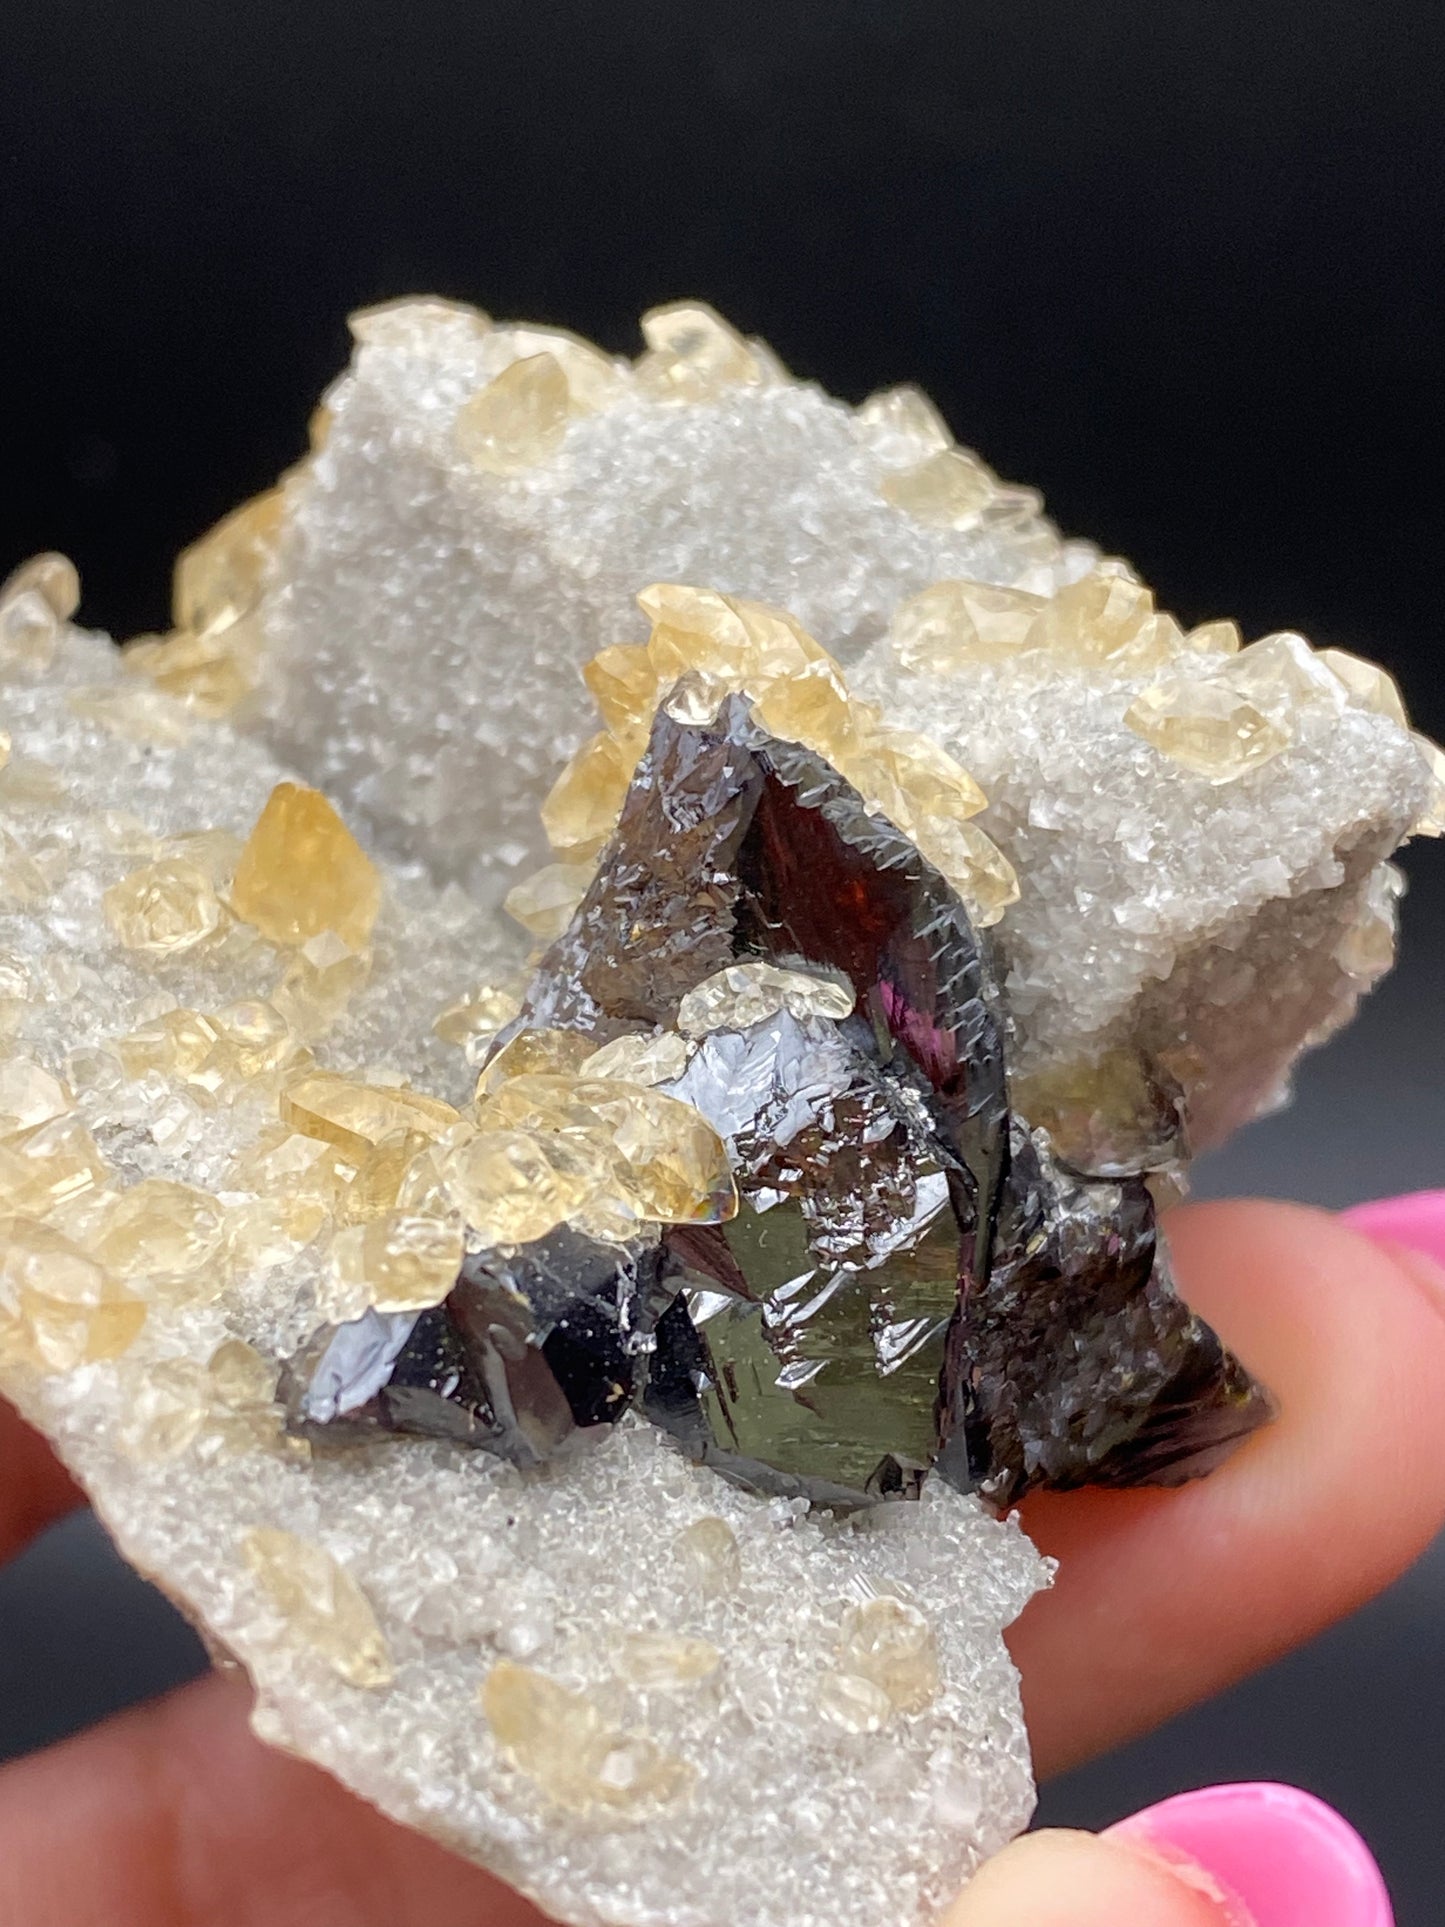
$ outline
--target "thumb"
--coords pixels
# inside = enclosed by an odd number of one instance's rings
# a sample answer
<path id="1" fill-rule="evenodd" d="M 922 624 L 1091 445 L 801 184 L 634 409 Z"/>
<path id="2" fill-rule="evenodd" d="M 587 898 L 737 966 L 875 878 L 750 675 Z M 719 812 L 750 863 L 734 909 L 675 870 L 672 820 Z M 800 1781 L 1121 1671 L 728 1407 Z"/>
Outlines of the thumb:
<path id="1" fill-rule="evenodd" d="M 944 1920 L 943 1927 L 1148 1927 L 1392 1927 L 1393 1916 L 1382 1878 L 1364 1842 L 1339 1815 L 1311 1795 L 1283 1786 L 1258 1783 L 1213 1787 L 1175 1797 L 1126 1820 L 1102 1836 L 1050 1830 L 1023 1837 L 983 1866 Z"/>
<path id="2" fill-rule="evenodd" d="M 1200 1873 L 1196 1878 L 1125 1842 L 1068 1831 L 1041 1831 L 1021 1838 L 983 1865 L 945 1919 L 944 1927 L 1060 1927 L 1122 1927 L 1125 1922 L 1151 1927 L 1250 1927 L 1248 1920 Z"/>

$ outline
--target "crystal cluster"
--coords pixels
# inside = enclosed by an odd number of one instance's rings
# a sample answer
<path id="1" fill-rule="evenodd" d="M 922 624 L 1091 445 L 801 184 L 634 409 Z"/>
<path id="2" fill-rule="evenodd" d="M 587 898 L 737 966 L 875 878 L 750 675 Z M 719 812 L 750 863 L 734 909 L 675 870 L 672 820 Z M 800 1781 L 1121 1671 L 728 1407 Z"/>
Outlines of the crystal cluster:
<path id="1" fill-rule="evenodd" d="M 1268 1414 L 1268 1397 L 1173 1293 L 1154 1209 L 1184 1186 L 1189 1154 L 1256 1110 L 1391 959 L 1398 841 L 1445 829 L 1445 756 L 1412 734 L 1395 684 L 1360 658 L 1211 622 L 1186 633 L 1124 566 L 1057 535 L 1032 492 L 999 482 L 911 388 L 839 405 L 697 303 L 654 310 L 632 364 L 574 337 L 432 298 L 353 316 L 356 359 L 313 416 L 308 458 L 179 558 L 171 634 L 111 646 L 72 627 L 80 585 L 64 557 L 37 556 L 0 588 L 0 1389 L 55 1441 L 125 1550 L 247 1667 L 258 1728 L 580 1925 L 916 1927 L 1029 1815 L 1028 1754 L 1002 1631 L 1047 1574 L 1005 1509 L 1032 1486 L 1169 1480 L 1202 1472 Z"/>

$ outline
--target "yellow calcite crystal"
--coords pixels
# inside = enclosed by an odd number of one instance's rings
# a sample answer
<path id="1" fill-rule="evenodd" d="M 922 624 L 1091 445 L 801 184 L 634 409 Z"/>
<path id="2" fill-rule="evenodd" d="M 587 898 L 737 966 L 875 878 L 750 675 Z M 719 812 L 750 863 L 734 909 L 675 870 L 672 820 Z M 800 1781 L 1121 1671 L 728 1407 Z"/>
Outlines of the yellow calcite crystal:
<path id="1" fill-rule="evenodd" d="M 617 1647 L 616 1668 L 622 1677 L 643 1690 L 667 1690 L 687 1686 L 716 1673 L 721 1663 L 721 1653 L 709 1640 L 674 1633 L 656 1632 L 634 1632 L 623 1635 Z"/>
<path id="2" fill-rule="evenodd" d="M 573 1075 L 594 1053 L 595 1047 L 591 1036 L 583 1031 L 543 1028 L 520 1030 L 480 1071 L 475 1096 L 481 1100 L 518 1075 Z"/>
<path id="3" fill-rule="evenodd" d="M 1215 785 L 1232 782 L 1275 757 L 1289 745 L 1289 732 L 1223 679 L 1172 679 L 1144 689 L 1124 714 L 1127 726 L 1168 757 Z"/>
<path id="4" fill-rule="evenodd" d="M 370 960 L 366 951 L 354 949 L 330 928 L 306 940 L 289 960 L 270 1000 L 299 1038 L 311 1042 L 325 1036 L 339 1021 L 369 979 Z"/>
<path id="5" fill-rule="evenodd" d="M 48 604 L 56 617 L 62 622 L 69 621 L 75 614 L 80 602 L 81 586 L 77 569 L 69 557 L 57 552 L 41 552 L 17 566 L 0 584 L 0 606 L 29 593 L 38 593 Z"/>
<path id="6" fill-rule="evenodd" d="M 913 672 L 945 675 L 964 670 L 976 662 L 1005 660 L 1038 645 L 1038 620 L 1046 599 L 1022 590 L 958 580 L 939 581 L 901 604 L 890 623 L 890 638 L 901 666 Z"/>
<path id="7" fill-rule="evenodd" d="M 606 731 L 591 738 L 569 760 L 542 805 L 542 821 L 552 847 L 575 861 L 597 854 L 615 827 L 635 764 L 617 738 Z"/>
<path id="8" fill-rule="evenodd" d="M 662 1031 L 655 1035 L 641 1034 L 622 1036 L 596 1050 L 577 1066 L 579 1075 L 589 1078 L 614 1078 L 645 1087 L 668 1083 L 681 1076 L 693 1054 L 694 1046 L 688 1038 L 672 1031 Z"/>
<path id="9" fill-rule="evenodd" d="M 347 318 L 348 329 L 359 345 L 384 344 L 406 340 L 419 329 L 432 328 L 441 323 L 455 324 L 480 342 L 493 330 L 491 316 L 473 304 L 436 295 L 394 297 L 352 311 Z"/>
<path id="10" fill-rule="evenodd" d="M 552 941 L 565 930 L 596 874 L 591 862 L 548 864 L 511 889 L 504 899 L 504 910 L 524 927 L 545 941 Z"/>
<path id="11" fill-rule="evenodd" d="M 569 419 L 571 399 L 567 375 L 555 354 L 543 352 L 514 361 L 459 410 L 455 431 L 458 447 L 477 468 L 502 477 L 518 474 L 549 458 L 561 446 Z"/>
<path id="12" fill-rule="evenodd" d="M 96 1257 L 118 1277 L 145 1281 L 145 1288 L 173 1299 L 202 1303 L 219 1295 L 226 1278 L 218 1259 L 225 1236 L 225 1209 L 216 1198 L 195 1187 L 171 1180 L 147 1178 L 118 1194 L 105 1213 L 93 1245 Z"/>
<path id="13" fill-rule="evenodd" d="M 202 1013 L 183 1007 L 162 1013 L 113 1041 L 112 1046 L 128 1078 L 138 1079 L 153 1071 L 185 1082 L 199 1075 L 212 1060 L 221 1035 L 214 1024 Z"/>
<path id="14" fill-rule="evenodd" d="M 1011 905 L 1019 900 L 1020 886 L 1017 874 L 1007 857 L 975 822 L 939 817 L 922 819 L 911 832 L 922 855 L 930 861 L 964 900 L 976 925 L 987 928 L 997 924 Z"/>
<path id="15" fill-rule="evenodd" d="M 566 1148 L 549 1142 L 544 1133 L 504 1129 L 482 1129 L 420 1158 L 407 1183 L 422 1190 L 429 1203 L 455 1209 L 485 1245 L 520 1245 L 543 1236 L 588 1202 L 593 1187 L 585 1174 L 558 1169 Z"/>
<path id="16" fill-rule="evenodd" d="M 1394 678 L 1378 664 L 1338 648 L 1328 648 L 1318 651 L 1318 659 L 1329 667 L 1359 706 L 1390 718 L 1404 728 L 1409 729 L 1409 719 L 1399 687 Z"/>
<path id="17" fill-rule="evenodd" d="M 242 851 L 230 894 L 234 913 L 278 944 L 297 945 L 332 931 L 354 952 L 366 947 L 381 904 L 381 876 L 327 799 L 317 790 L 285 781 L 274 789 Z"/>
<path id="18" fill-rule="evenodd" d="M 189 951 L 209 939 L 221 924 L 222 907 L 212 880 L 200 867 L 181 858 L 165 858 L 134 871 L 105 892 L 102 905 L 113 936 L 126 948 L 162 957 Z"/>
<path id="19" fill-rule="evenodd" d="M 67 696 L 67 708 L 79 718 L 96 724 L 117 739 L 162 747 L 174 746 L 186 741 L 192 733 L 192 722 L 183 709 L 160 690 L 145 685 L 107 684 L 77 687 Z"/>
<path id="20" fill-rule="evenodd" d="M 359 1317 L 368 1307 L 384 1312 L 423 1310 L 439 1304 L 455 1285 L 463 1254 L 462 1223 L 422 1213 L 391 1209 L 365 1223 L 345 1227 L 333 1240 L 331 1290 L 323 1296 L 321 1309 L 330 1323 Z"/>
<path id="21" fill-rule="evenodd" d="M 968 451 L 949 446 L 929 456 L 915 466 L 885 474 L 880 489 L 885 500 L 927 526 L 959 530 L 973 527 L 998 486 L 987 467 Z"/>
<path id="22" fill-rule="evenodd" d="M 365 1592 L 348 1571 L 321 1546 L 277 1528 L 263 1527 L 248 1532 L 242 1543 L 243 1561 L 280 1615 L 286 1632 L 317 1653 L 343 1680 L 356 1687 L 378 1691 L 392 1683 L 394 1670 L 389 1649 Z"/>
<path id="23" fill-rule="evenodd" d="M 0 1357 L 22 1363 L 41 1373 L 68 1372 L 83 1364 L 119 1356 L 135 1341 L 146 1319 L 146 1305 L 125 1292 L 94 1258 L 53 1227 L 28 1215 L 0 1217 Z"/>
<path id="24" fill-rule="evenodd" d="M 683 301 L 662 305 L 642 315 L 641 328 L 648 350 L 636 363 L 637 380 L 644 390 L 658 398 L 693 403 L 715 402 L 735 386 L 756 384 L 764 378 L 764 364 L 746 340 L 712 308 L 703 303 Z"/>
<path id="25" fill-rule="evenodd" d="M 1197 625 L 1185 634 L 1185 643 L 1190 649 L 1202 652 L 1216 652 L 1228 654 L 1238 654 L 1242 646 L 1242 635 L 1238 624 L 1231 619 L 1214 619 Z"/>
<path id="26" fill-rule="evenodd" d="M 852 987 L 831 978 L 778 967 L 760 960 L 730 964 L 702 981 L 684 996 L 678 1009 L 678 1029 L 687 1037 L 700 1038 L 719 1029 L 739 1030 L 768 1019 L 785 1007 L 798 1020 L 817 1017 L 839 1020 L 850 1015 L 856 999 Z"/>
<path id="27" fill-rule="evenodd" d="M 1432 780 L 1432 791 L 1424 812 L 1413 827 L 1412 834 L 1418 836 L 1437 837 L 1445 836 L 1445 750 L 1423 735 L 1416 734 L 1413 739 L 1426 765 Z"/>
<path id="28" fill-rule="evenodd" d="M 366 1085 L 329 1071 L 314 1071 L 290 1084 L 281 1098 L 281 1118 L 297 1133 L 336 1146 L 354 1160 L 360 1160 L 396 1130 L 410 1131 L 425 1138 L 434 1138 L 459 1121 L 459 1112 L 443 1101 L 403 1086 Z"/>
<path id="29" fill-rule="evenodd" d="M 54 1209 L 107 1182 L 110 1171 L 88 1130 L 76 1114 L 70 1111 L 0 1139 L 0 1211 L 43 1219 Z"/>
<path id="30" fill-rule="evenodd" d="M 520 1771 L 551 1801 L 570 1810 L 624 1809 L 676 1798 L 691 1783 L 692 1770 L 644 1735 L 622 1731 L 609 1720 L 594 1700 L 531 1668 L 503 1660 L 492 1667 L 481 1690 L 482 1707 L 494 1737 Z"/>
<path id="31" fill-rule="evenodd" d="M 0 1059 L 0 1140 L 70 1112 L 73 1108 L 73 1097 L 66 1084 L 31 1058 L 18 1054 Z"/>
<path id="32" fill-rule="evenodd" d="M 139 635 L 122 645 L 121 666 L 133 676 L 142 677 L 194 717 L 213 720 L 231 715 L 259 684 L 264 639 L 256 619 L 242 616 L 223 627 L 193 633 L 181 628 L 166 636 Z"/>
<path id="33" fill-rule="evenodd" d="M 929 453 L 935 453 L 953 446 L 953 437 L 945 421 L 927 394 L 914 384 L 901 384 L 892 388 L 875 392 L 860 405 L 857 414 L 858 423 L 868 430 L 883 430 Z"/>
<path id="34" fill-rule="evenodd" d="M 550 356 L 561 367 L 566 379 L 571 412 L 580 415 L 598 412 L 610 406 L 627 390 L 628 373 L 594 343 L 566 329 L 511 325 L 507 331 L 510 344 L 520 357 Z"/>
<path id="35" fill-rule="evenodd" d="M 723 1597 L 735 1591 L 741 1582 L 742 1570 L 741 1553 L 736 1536 L 727 1521 L 710 1513 L 701 1517 L 679 1532 L 673 1543 L 673 1550 L 699 1593 L 706 1598 Z"/>
<path id="36" fill-rule="evenodd" d="M 921 1611 L 904 1601 L 884 1595 L 849 1609 L 844 1618 L 838 1646 L 838 1661 L 843 1672 L 870 1682 L 885 1694 L 892 1707 L 902 1712 L 920 1712 L 935 1699 L 941 1685 L 937 1642 L 933 1627 Z"/>
<path id="37" fill-rule="evenodd" d="M 439 1012 L 432 1025 L 433 1033 L 444 1042 L 461 1047 L 471 1062 L 477 1062 L 493 1038 L 520 1013 L 521 999 L 516 989 L 507 984 L 484 983 L 465 993 Z"/>
<path id="38" fill-rule="evenodd" d="M 1129 576 L 1101 566 L 1048 599 L 1040 613 L 1036 634 L 1041 644 L 1062 661 L 1078 668 L 1106 667 L 1126 674 L 1166 664 L 1182 645 L 1182 632 L 1170 617 L 1158 615 L 1151 590 Z"/>
<path id="39" fill-rule="evenodd" d="M 33 675 L 43 673 L 52 662 L 61 632 L 61 621 L 48 597 L 37 588 L 29 588 L 0 599 L 0 667 Z"/>
<path id="40" fill-rule="evenodd" d="M 583 667 L 583 677 L 596 702 L 602 720 L 619 744 L 636 759 L 645 744 L 661 689 L 661 675 L 648 645 L 624 644 L 604 648 Z"/>
<path id="41" fill-rule="evenodd" d="M 872 1681 L 850 1673 L 828 1672 L 820 1677 L 817 1688 L 818 1709 L 834 1724 L 844 1731 L 853 1734 L 871 1734 L 880 1731 L 895 1711 L 892 1702 L 886 1693 Z"/>
<path id="42" fill-rule="evenodd" d="M 245 616 L 260 601 L 278 548 L 284 517 L 284 491 L 274 488 L 255 497 L 225 517 L 178 556 L 173 577 L 173 620 L 177 629 L 195 634 L 225 629 Z"/>

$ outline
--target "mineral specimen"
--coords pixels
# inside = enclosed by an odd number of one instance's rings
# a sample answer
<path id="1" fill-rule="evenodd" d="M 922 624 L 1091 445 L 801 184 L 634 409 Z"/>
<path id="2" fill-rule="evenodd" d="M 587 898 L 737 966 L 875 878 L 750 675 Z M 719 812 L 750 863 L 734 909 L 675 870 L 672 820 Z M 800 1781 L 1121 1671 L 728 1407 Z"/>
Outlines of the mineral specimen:
<path id="1" fill-rule="evenodd" d="M 430 298 L 355 316 L 356 359 L 313 417 L 309 457 L 181 557 L 171 633 L 113 649 L 71 627 L 79 586 L 63 558 L 38 557 L 0 588 L 0 1388 L 57 1443 L 124 1549 L 248 1669 L 258 1729 L 584 1926 L 918 1927 L 1030 1812 L 1027 1749 L 1002 1631 L 1047 1573 L 1004 1508 L 1028 1487 L 1200 1472 L 1266 1414 L 1266 1397 L 1173 1293 L 1153 1214 L 1198 1149 L 1256 1110 L 1390 959 L 1399 839 L 1445 824 L 1445 756 L 1410 733 L 1395 685 L 1357 658 L 1212 622 L 1186 633 L 1124 566 L 1057 536 L 1031 492 L 998 482 L 914 389 L 838 405 L 697 303 L 655 311 L 635 366 L 569 336 Z"/>

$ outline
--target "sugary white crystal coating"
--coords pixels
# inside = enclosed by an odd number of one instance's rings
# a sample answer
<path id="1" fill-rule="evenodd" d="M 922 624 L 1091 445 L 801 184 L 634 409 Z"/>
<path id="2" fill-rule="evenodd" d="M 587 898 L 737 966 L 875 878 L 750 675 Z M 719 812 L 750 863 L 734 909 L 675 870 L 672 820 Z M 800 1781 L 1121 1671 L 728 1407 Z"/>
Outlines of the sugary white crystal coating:
<path id="1" fill-rule="evenodd" d="M 128 1276 L 148 1308 L 144 1327 L 123 1355 L 44 1377 L 0 1348 L 0 1389 L 55 1441 L 125 1553 L 243 1662 L 258 1688 L 257 1730 L 322 1765 L 385 1811 L 485 1863 L 558 1917 L 593 1927 L 910 1927 L 937 1914 L 977 1861 L 1026 1823 L 1033 1797 L 1015 1676 L 1000 1635 L 1046 1574 L 1020 1530 L 936 1483 L 922 1502 L 844 1527 L 732 1490 L 639 1422 L 541 1474 L 522 1474 L 486 1455 L 412 1440 L 308 1462 L 287 1453 L 259 1409 L 237 1414 L 267 1372 L 243 1351 L 206 1370 L 221 1344 L 241 1339 L 273 1361 L 311 1330 L 323 1248 L 313 1241 L 268 1270 L 241 1260 L 213 1302 L 187 1302 Z M 122 945 L 103 913 L 104 891 L 152 855 L 156 840 L 204 829 L 245 834 L 283 771 L 257 742 L 204 722 L 171 748 L 141 746 L 68 707 L 67 690 L 119 680 L 118 656 L 103 640 L 66 631 L 51 671 L 4 682 L 4 716 L 17 750 L 54 771 L 50 802 L 6 809 L 6 826 L 33 886 L 4 900 L 0 929 L 12 1049 L 68 1081 L 117 1186 L 163 1177 L 219 1192 L 228 1213 L 244 1213 L 233 1165 L 277 1115 L 274 1083 L 216 1101 L 178 1077 L 121 1077 L 103 1041 L 160 1024 L 177 1005 L 204 1013 L 266 995 L 288 960 L 245 924 L 230 923 L 208 941 L 163 959 Z M 430 1019 L 475 985 L 496 953 L 494 926 L 459 893 L 390 868 L 368 978 L 316 1052 L 325 1065 L 463 1101 L 476 1074 L 461 1048 L 434 1036 Z M 489 1729 L 480 1691 L 500 1663 L 530 1668 L 583 1700 L 553 1697 L 619 1743 L 601 1759 L 606 1800 L 581 1811 L 554 1803 Z M 893 1708 L 849 1732 L 832 1711 L 871 1691 L 847 1672 L 849 1612 L 876 1597 L 900 1597 L 930 1622 L 940 1688 L 918 1711 Z M 678 1641 L 707 1642 L 719 1663 L 658 1681 L 638 1668 L 632 1635 L 651 1635 L 652 1665 Z M 249 1007 L 226 1022 L 258 1050 L 268 1028 Z M 665 1800 L 650 1797 L 638 1762 L 666 1759 Z M 96 1197 L 84 1192 L 64 1207 L 78 1237 Z"/>
<path id="2" fill-rule="evenodd" d="M 852 410 L 768 363 L 693 405 L 661 398 L 615 363 L 616 385 L 534 465 L 508 478 L 479 470 L 456 440 L 458 411 L 514 358 L 539 352 L 536 336 L 420 302 L 368 324 L 350 370 L 329 390 L 326 445 L 288 481 L 284 537 L 262 618 L 268 645 L 263 727 L 289 761 L 369 822 L 383 848 L 421 859 L 489 906 L 545 859 L 537 809 L 561 762 L 595 721 L 578 668 L 603 645 L 646 637 L 634 596 L 654 579 L 704 584 L 786 606 L 846 667 L 858 692 L 954 751 L 991 798 L 978 822 L 1019 872 L 1022 896 L 997 929 L 1019 1068 L 1078 1065 L 1122 1042 L 1146 1042 L 1186 1091 L 1196 1150 L 1279 1099 L 1298 1050 L 1341 1024 L 1389 951 L 1358 940 L 1382 894 L 1378 868 L 1426 806 L 1430 779 L 1399 721 L 1365 707 L 1318 661 L 1289 694 L 1299 714 L 1284 751 L 1222 784 L 1170 758 L 1123 723 L 1159 665 L 1062 659 L 997 647 L 959 673 L 906 673 L 886 632 L 900 604 L 935 582 L 961 578 L 1052 596 L 1098 562 L 1090 544 L 1062 541 L 1029 492 L 992 483 L 980 465 L 962 464 L 984 504 L 939 527 L 927 476 L 898 507 L 895 479 L 939 460 L 946 434 L 922 397 L 903 389 Z M 1184 680 L 1216 674 L 1226 657 L 1197 647 L 1170 670 Z M 935 491 L 946 510 L 956 491 L 946 475 Z"/>

